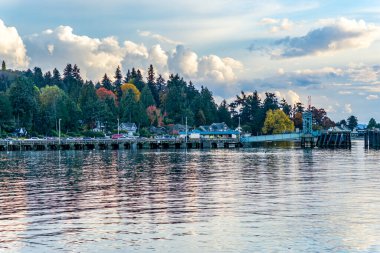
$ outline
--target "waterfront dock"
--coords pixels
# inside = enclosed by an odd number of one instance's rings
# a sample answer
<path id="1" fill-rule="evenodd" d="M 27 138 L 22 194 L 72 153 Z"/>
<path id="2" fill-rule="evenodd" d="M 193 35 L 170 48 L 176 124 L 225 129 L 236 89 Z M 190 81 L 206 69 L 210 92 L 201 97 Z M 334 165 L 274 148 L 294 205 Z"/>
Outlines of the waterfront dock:
<path id="1" fill-rule="evenodd" d="M 237 148 L 241 146 L 241 144 L 237 138 L 229 138 L 227 139 L 218 139 L 202 140 L 198 139 L 194 140 L 174 139 L 165 140 L 147 139 L 104 139 L 74 140 L 43 140 L 45 139 L 37 140 L 0 140 L 0 151 L 33 151 L 56 150 L 95 150 L 93 149 L 103 150 L 110 149 L 114 150 L 125 149 L 185 149 L 183 148 L 191 149 L 224 148 Z"/>

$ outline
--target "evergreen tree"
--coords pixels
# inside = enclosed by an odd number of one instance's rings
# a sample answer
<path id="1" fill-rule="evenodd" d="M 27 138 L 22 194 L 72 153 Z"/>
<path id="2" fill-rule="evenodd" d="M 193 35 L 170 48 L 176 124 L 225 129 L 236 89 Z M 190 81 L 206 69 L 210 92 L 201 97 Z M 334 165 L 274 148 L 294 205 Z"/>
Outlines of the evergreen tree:
<path id="1" fill-rule="evenodd" d="M 1 139 L 1 132 L 5 130 L 9 132 L 12 128 L 14 124 L 12 113 L 13 109 L 11 105 L 11 103 L 8 97 L 5 93 L 1 92 L 0 93 L 0 137 Z"/>
<path id="2" fill-rule="evenodd" d="M 52 83 L 53 78 L 51 73 L 52 72 L 48 71 L 44 74 L 44 86 L 51 85 Z"/>
<path id="3" fill-rule="evenodd" d="M 54 67 L 53 73 L 52 80 L 50 85 L 54 86 L 55 85 L 62 89 L 63 87 L 63 85 L 60 72 L 55 68 Z"/>
<path id="4" fill-rule="evenodd" d="M 218 121 L 220 122 L 224 122 L 230 127 L 232 127 L 231 112 L 230 114 L 229 109 L 226 100 L 223 100 L 220 105 L 219 104 L 217 115 L 218 113 Z"/>
<path id="5" fill-rule="evenodd" d="M 40 88 L 45 86 L 45 82 L 41 68 L 37 67 L 35 67 L 34 70 L 33 77 L 33 81 L 36 86 Z"/>
<path id="6" fill-rule="evenodd" d="M 122 92 L 121 88 L 122 82 L 122 76 L 121 71 L 119 66 L 118 66 L 115 72 L 115 77 L 114 75 L 115 80 L 114 82 L 115 92 L 117 96 L 118 100 L 120 100 L 122 96 Z"/>
<path id="7" fill-rule="evenodd" d="M 140 97 L 140 99 L 142 103 L 144 108 L 146 108 L 150 106 L 155 105 L 155 101 L 151 92 L 150 87 L 149 89 L 148 85 L 145 85 L 145 86 L 142 91 Z"/>
<path id="8" fill-rule="evenodd" d="M 18 127 L 25 127 L 30 130 L 32 128 L 33 120 L 34 113 L 37 107 L 37 92 L 32 82 L 28 79 L 19 76 L 11 86 L 9 90 L 9 99 L 11 103 L 16 121 Z"/>
<path id="9" fill-rule="evenodd" d="M 291 114 L 292 107 L 288 104 L 286 100 L 283 98 L 280 103 L 280 106 L 283 112 L 288 116 L 292 115 Z"/>
<path id="10" fill-rule="evenodd" d="M 113 90 L 112 87 L 112 83 L 108 76 L 107 75 L 106 73 L 103 77 L 102 81 L 101 82 L 103 87 L 111 91 Z"/>
<path id="11" fill-rule="evenodd" d="M 81 83 L 82 81 L 83 83 L 83 80 L 80 74 L 80 70 L 76 64 L 75 64 L 72 71 L 73 78 L 77 81 Z"/>
<path id="12" fill-rule="evenodd" d="M 127 73 L 124 79 L 124 83 L 129 83 L 132 77 L 131 78 L 131 73 L 129 69 L 128 68 Z"/>
<path id="13" fill-rule="evenodd" d="M 166 83 L 165 79 L 163 78 L 161 74 L 157 77 L 156 82 L 156 84 L 158 96 L 159 97 L 158 101 L 156 101 L 157 103 L 157 105 L 159 108 L 162 102 L 162 98 L 161 98 L 165 91 Z"/>
<path id="14" fill-rule="evenodd" d="M 4 60 L 2 62 L 1 69 L 2 71 L 6 71 L 6 64 Z"/>
<path id="15" fill-rule="evenodd" d="M 368 125 L 367 126 L 368 129 L 371 129 L 376 127 L 377 125 L 377 123 L 375 119 L 373 118 L 372 117 L 369 121 Z"/>
<path id="16" fill-rule="evenodd" d="M 147 82 L 148 86 L 150 89 L 154 99 L 156 105 L 159 105 L 160 100 L 159 95 L 159 91 L 155 81 L 155 74 L 154 70 L 153 65 L 150 65 L 149 69 L 148 70 Z"/>

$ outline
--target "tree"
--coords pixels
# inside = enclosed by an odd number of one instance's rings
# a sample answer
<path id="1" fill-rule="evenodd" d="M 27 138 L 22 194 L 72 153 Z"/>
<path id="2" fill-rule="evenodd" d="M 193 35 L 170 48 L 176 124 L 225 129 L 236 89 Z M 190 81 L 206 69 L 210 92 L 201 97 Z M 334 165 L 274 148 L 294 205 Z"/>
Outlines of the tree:
<path id="1" fill-rule="evenodd" d="M 228 106 L 226 100 L 223 100 L 219 106 L 218 107 L 217 113 L 218 117 L 218 121 L 220 122 L 224 122 L 229 126 L 231 126 L 232 125 L 231 114 L 229 111 Z"/>
<path id="2" fill-rule="evenodd" d="M 17 127 L 26 127 L 29 131 L 32 127 L 33 123 L 33 119 L 34 113 L 37 107 L 37 102 L 38 90 L 36 90 L 32 82 L 28 79 L 23 77 L 18 77 L 12 84 L 9 90 L 9 99 L 11 103 L 13 110 L 14 115 L 17 123 Z"/>
<path id="3" fill-rule="evenodd" d="M 356 117 L 353 115 L 351 115 L 347 120 L 348 125 L 347 123 L 347 125 L 350 130 L 352 130 L 357 127 L 358 123 L 358 121 L 357 117 Z"/>
<path id="4" fill-rule="evenodd" d="M 61 76 L 59 71 L 55 68 L 54 67 L 52 79 L 50 85 L 54 86 L 55 85 L 62 89 L 63 87 Z"/>
<path id="5" fill-rule="evenodd" d="M 275 110 L 279 109 L 278 99 L 277 98 L 275 94 L 273 93 L 265 92 L 266 98 L 264 100 L 263 104 L 263 108 L 265 113 L 269 110 Z"/>
<path id="6" fill-rule="evenodd" d="M 128 83 L 126 83 L 121 86 L 122 93 L 123 91 L 123 96 L 127 96 L 126 95 L 130 89 L 134 94 L 135 96 L 135 99 L 136 101 L 140 99 L 140 95 L 141 95 L 140 91 L 138 90 L 134 84 Z"/>
<path id="7" fill-rule="evenodd" d="M 154 70 L 153 65 L 150 65 L 148 70 L 147 83 L 148 86 L 155 101 L 155 104 L 159 104 L 159 91 L 155 81 L 155 74 Z"/>
<path id="8" fill-rule="evenodd" d="M 293 120 L 295 128 L 297 128 L 301 130 L 303 129 L 303 116 L 302 112 L 296 112 L 293 118 Z"/>
<path id="9" fill-rule="evenodd" d="M 282 110 L 278 109 L 276 110 L 268 110 L 266 114 L 266 117 L 263 128 L 262 130 L 264 134 L 278 134 L 286 132 L 294 131 L 294 125 L 292 121 L 290 119 Z"/>
<path id="10" fill-rule="evenodd" d="M 112 100 L 116 101 L 116 97 L 114 93 L 111 91 L 103 87 L 100 88 L 96 90 L 96 94 L 99 99 L 104 101 L 105 100 L 108 98 L 109 99 L 114 99 Z"/>
<path id="11" fill-rule="evenodd" d="M 141 93 L 140 99 L 145 109 L 146 108 L 150 106 L 155 105 L 155 101 L 150 89 L 146 84 Z"/>
<path id="12" fill-rule="evenodd" d="M 117 96 L 118 100 L 120 100 L 122 96 L 122 92 L 121 88 L 122 82 L 122 76 L 120 68 L 120 66 L 117 66 L 117 68 L 115 72 L 115 77 L 114 75 L 115 80 L 114 82 L 115 92 Z"/>
<path id="13" fill-rule="evenodd" d="M 1 131 L 5 130 L 10 131 L 13 126 L 14 121 L 13 120 L 12 111 L 12 107 L 8 97 L 5 93 L 1 92 L 0 93 L 0 137 L 1 135 Z"/>
<path id="14" fill-rule="evenodd" d="M 370 129 L 375 128 L 377 125 L 377 123 L 375 119 L 373 118 L 372 117 L 369 121 L 367 128 Z"/>
<path id="15" fill-rule="evenodd" d="M 37 67 L 34 68 L 33 79 L 34 85 L 35 85 L 40 88 L 45 86 L 45 82 L 41 68 Z"/>
<path id="16" fill-rule="evenodd" d="M 2 71 L 6 71 L 6 64 L 4 60 L 2 62 L 1 69 Z"/>
<path id="17" fill-rule="evenodd" d="M 280 103 L 280 107 L 287 116 L 290 116 L 291 114 L 292 107 L 288 104 L 286 100 L 283 98 Z"/>
<path id="18" fill-rule="evenodd" d="M 163 124 L 163 116 L 160 110 L 160 109 L 155 106 L 150 106 L 146 109 L 147 115 L 151 125 L 160 126 L 164 125 Z"/>
<path id="19" fill-rule="evenodd" d="M 108 76 L 106 75 L 108 74 L 104 74 L 102 81 L 101 80 L 102 86 L 106 89 L 107 89 L 111 91 L 113 90 L 112 83 Z"/>
<path id="20" fill-rule="evenodd" d="M 51 85 L 52 83 L 52 75 L 50 71 L 47 71 L 44 75 L 44 86 Z"/>

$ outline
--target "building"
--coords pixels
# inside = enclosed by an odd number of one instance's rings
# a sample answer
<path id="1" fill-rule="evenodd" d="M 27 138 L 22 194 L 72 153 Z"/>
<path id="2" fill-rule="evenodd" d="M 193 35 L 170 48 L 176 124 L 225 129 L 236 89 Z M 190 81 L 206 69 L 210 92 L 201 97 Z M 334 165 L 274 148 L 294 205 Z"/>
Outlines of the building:
<path id="1" fill-rule="evenodd" d="M 121 131 L 125 131 L 129 133 L 132 133 L 133 134 L 137 132 L 137 128 L 138 129 L 136 124 L 134 123 L 121 123 L 119 126 L 119 130 Z"/>
<path id="2" fill-rule="evenodd" d="M 197 129 L 188 132 L 188 138 L 191 139 L 219 139 L 234 138 L 238 138 L 239 134 L 239 131 L 229 129 L 227 125 L 223 122 L 221 123 L 214 123 L 209 126 L 201 126 Z M 186 133 L 183 131 L 181 131 L 180 134 L 181 137 L 185 137 Z"/>

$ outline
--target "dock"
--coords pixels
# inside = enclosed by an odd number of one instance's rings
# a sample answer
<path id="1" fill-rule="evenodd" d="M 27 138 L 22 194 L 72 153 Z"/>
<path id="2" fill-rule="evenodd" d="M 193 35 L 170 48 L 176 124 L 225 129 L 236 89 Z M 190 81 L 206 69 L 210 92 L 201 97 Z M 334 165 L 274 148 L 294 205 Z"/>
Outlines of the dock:
<path id="1" fill-rule="evenodd" d="M 234 138 L 229 138 L 227 139 L 215 139 L 205 140 L 197 139 L 193 140 L 175 139 L 164 140 L 148 139 L 136 139 L 132 140 L 128 139 L 101 139 L 79 140 L 47 140 L 43 139 L 39 140 L 32 140 L 28 139 L 24 140 L 0 140 L 0 151 L 33 151 L 56 150 L 105 150 L 109 149 L 113 150 L 126 149 L 185 149 L 183 148 L 192 149 L 205 149 L 228 148 L 237 148 L 242 146 L 238 139 Z"/>

